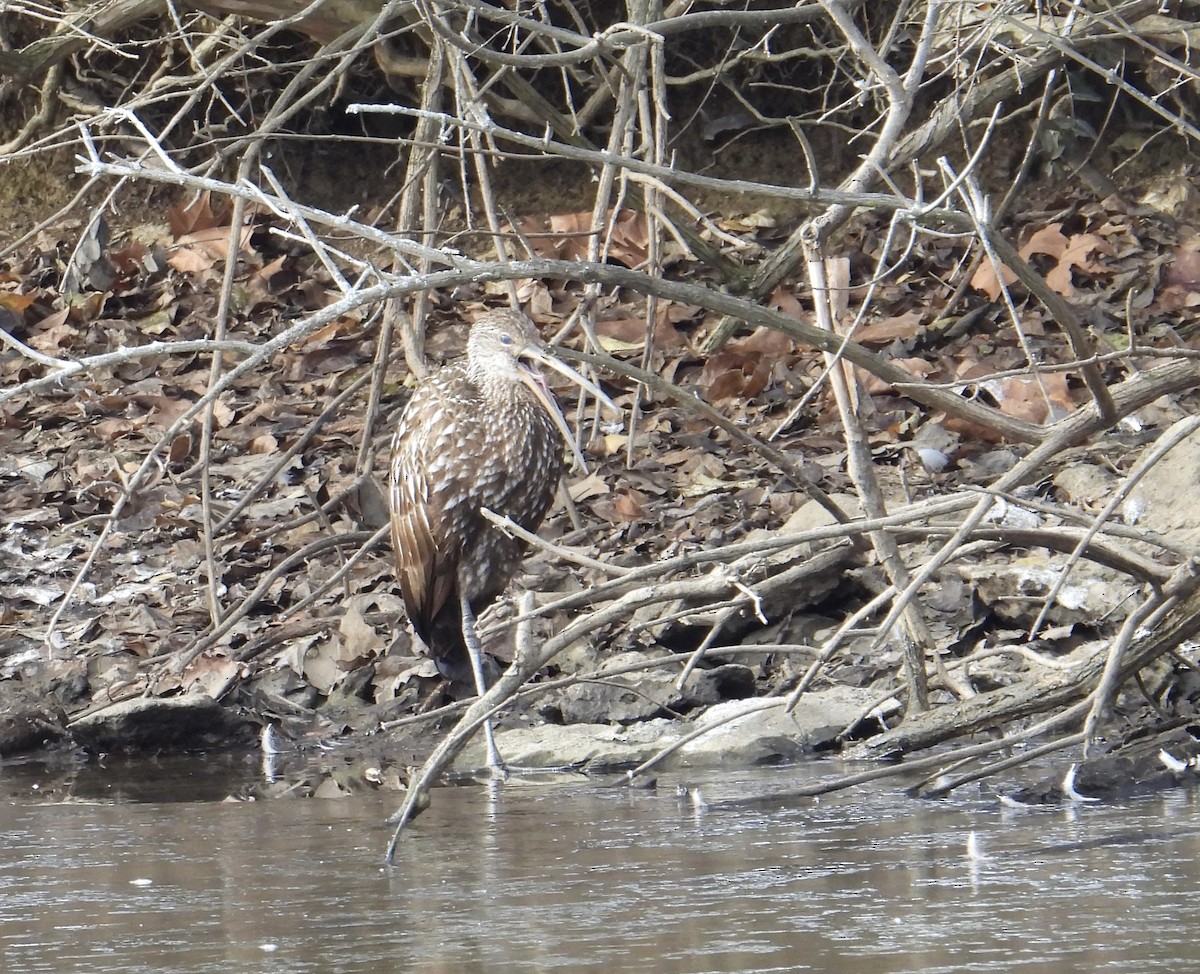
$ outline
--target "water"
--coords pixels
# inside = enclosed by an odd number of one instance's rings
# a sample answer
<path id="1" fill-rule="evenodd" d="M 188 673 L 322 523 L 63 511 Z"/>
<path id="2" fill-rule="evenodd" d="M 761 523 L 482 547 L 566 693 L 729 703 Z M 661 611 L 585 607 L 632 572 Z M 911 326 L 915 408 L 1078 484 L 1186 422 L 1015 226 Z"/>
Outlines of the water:
<path id="1" fill-rule="evenodd" d="M 658 793 L 599 788 L 572 778 L 555 785 L 444 788 L 402 840 L 394 867 L 380 866 L 390 831 L 380 823 L 398 804 L 391 793 L 332 800 L 142 803 L 45 799 L 2 768 L 6 797 L 0 800 L 0 970 L 14 974 L 42 972 L 321 972 L 724 972 L 812 971 L 866 974 L 913 972 L 1191 972 L 1197 968 L 1193 912 L 1200 890 L 1200 801 L 1184 791 L 1122 804 L 1028 812 L 1008 810 L 980 796 L 933 804 L 909 799 L 883 787 L 772 808 L 698 810 L 679 802 L 665 777 Z M 705 788 L 711 798 L 794 784 L 830 768 L 811 765 L 713 778 Z M 966 855 L 971 832 L 986 859 Z"/>

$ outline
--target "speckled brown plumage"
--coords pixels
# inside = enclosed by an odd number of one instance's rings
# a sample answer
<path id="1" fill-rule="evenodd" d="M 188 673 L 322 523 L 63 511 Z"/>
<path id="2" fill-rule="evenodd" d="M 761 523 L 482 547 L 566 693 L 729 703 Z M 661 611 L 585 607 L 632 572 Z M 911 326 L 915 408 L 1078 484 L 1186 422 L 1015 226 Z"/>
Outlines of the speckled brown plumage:
<path id="1" fill-rule="evenodd" d="M 521 562 L 523 546 L 488 523 L 479 512 L 485 507 L 535 532 L 549 508 L 563 469 L 563 449 L 558 427 L 532 387 L 538 386 L 550 395 L 539 373 L 521 359 L 541 351 L 536 330 L 527 317 L 513 311 L 493 311 L 481 317 L 471 330 L 466 357 L 432 373 L 418 385 L 395 430 L 389 476 L 392 533 L 401 591 L 412 626 L 444 671 L 461 680 L 467 660 L 459 598 L 464 593 L 474 613 L 482 610 L 504 591 Z"/>

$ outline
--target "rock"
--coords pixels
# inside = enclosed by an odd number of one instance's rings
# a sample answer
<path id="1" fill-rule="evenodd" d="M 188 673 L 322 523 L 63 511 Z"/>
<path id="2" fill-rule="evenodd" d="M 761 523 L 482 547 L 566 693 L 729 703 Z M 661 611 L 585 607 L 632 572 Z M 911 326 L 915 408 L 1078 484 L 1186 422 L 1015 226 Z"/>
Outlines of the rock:
<path id="1" fill-rule="evenodd" d="M 1200 433 L 1194 433 L 1177 445 L 1158 462 L 1152 465 L 1132 492 L 1121 511 L 1125 519 L 1169 536 L 1174 540 L 1194 545 L 1200 541 Z M 1153 443 L 1146 450 L 1155 448 Z"/>
<path id="2" fill-rule="evenodd" d="M 0 715 L 0 758 L 31 752 L 60 740 L 64 735 L 59 721 L 51 714 L 37 710 L 28 710 L 20 712 Z"/>
<path id="3" fill-rule="evenodd" d="M 1200 783 L 1200 742 L 1187 728 L 1180 728 L 1160 733 L 1148 733 L 1144 740 L 1121 743 L 1112 753 L 1102 754 L 1084 761 L 1059 766 L 1054 773 L 1005 797 L 1015 803 L 1033 805 L 1078 802 L 1120 801 L 1177 787 L 1193 788 Z"/>
<path id="4" fill-rule="evenodd" d="M 1102 505 L 1109 498 L 1117 483 L 1118 478 L 1108 469 L 1092 462 L 1078 462 L 1067 465 L 1055 474 L 1052 482 L 1064 501 L 1077 506 L 1089 506 Z"/>
<path id="5" fill-rule="evenodd" d="M 607 724 L 544 725 L 496 732 L 497 746 L 505 763 L 522 768 L 545 768 L 585 767 L 591 770 L 614 770 L 631 768 L 659 749 L 677 725 L 676 721 L 656 720 L 626 726 Z M 484 766 L 485 756 L 478 737 L 464 751 L 454 763 L 457 770 L 474 770 Z"/>
<path id="6" fill-rule="evenodd" d="M 666 669 L 637 671 L 582 681 L 548 695 L 539 710 L 542 715 L 558 723 L 567 724 L 608 722 L 624 724 L 693 711 L 697 708 L 730 699 L 741 699 L 753 694 L 755 686 L 754 672 L 741 664 L 727 664 L 706 669 L 693 669 L 681 689 L 676 685 L 679 667 L 677 662 Z M 625 663 L 645 662 L 646 654 L 628 653 L 608 659 L 608 668 L 616 669 Z"/>
<path id="7" fill-rule="evenodd" d="M 80 746 L 94 752 L 115 752 L 137 750 L 173 751 L 196 750 L 250 743 L 256 739 L 260 727 L 251 719 L 202 693 L 169 698 L 133 698 L 85 715 L 73 721 L 67 729 Z"/>
<path id="8" fill-rule="evenodd" d="M 837 688 L 806 694 L 792 714 L 783 714 L 783 701 L 742 700 L 724 702 L 709 708 L 694 722 L 660 719 L 624 726 L 601 724 L 546 725 L 498 731 L 495 739 L 503 760 L 516 768 L 582 767 L 592 771 L 627 771 L 704 726 L 713 726 L 711 732 L 685 744 L 657 766 L 662 769 L 744 766 L 793 759 L 803 754 L 830 747 L 836 734 L 860 718 L 878 694 L 871 690 L 851 688 Z M 483 767 L 485 758 L 481 741 L 475 740 L 459 757 L 454 767 L 462 772 Z"/>
<path id="9" fill-rule="evenodd" d="M 837 687 L 829 690 L 805 694 L 792 713 L 785 713 L 782 707 L 763 708 L 763 704 L 780 702 L 774 700 L 733 701 L 710 708 L 699 722 L 701 726 L 713 726 L 712 732 L 686 744 L 679 753 L 676 767 L 747 766 L 797 758 L 804 754 L 834 748 L 837 734 L 859 719 L 878 697 L 878 691 L 865 688 Z"/>
<path id="10" fill-rule="evenodd" d="M 1066 554 L 1033 548 L 1026 554 L 1007 563 L 960 566 L 959 573 L 975 587 L 977 596 L 997 617 L 1005 622 L 1024 627 L 1028 626 L 1057 582 L 1069 559 Z M 1066 583 L 1059 588 L 1055 601 L 1045 616 L 1049 625 L 1094 624 L 1099 618 L 1120 619 L 1125 617 L 1140 586 L 1125 575 L 1103 565 L 1084 559 L 1074 565 Z"/>
<path id="11" fill-rule="evenodd" d="M 829 526 L 835 523 L 833 516 L 822 506 L 815 501 L 809 500 L 790 515 L 783 526 L 779 529 L 778 534 L 799 534 Z M 844 492 L 835 492 L 828 495 L 850 517 L 861 517 L 863 513 L 858 497 Z M 769 537 L 776 533 L 762 530 L 755 530 L 748 535 L 747 540 Z M 776 562 L 786 562 L 796 558 L 793 554 L 777 554 L 769 557 Z"/>

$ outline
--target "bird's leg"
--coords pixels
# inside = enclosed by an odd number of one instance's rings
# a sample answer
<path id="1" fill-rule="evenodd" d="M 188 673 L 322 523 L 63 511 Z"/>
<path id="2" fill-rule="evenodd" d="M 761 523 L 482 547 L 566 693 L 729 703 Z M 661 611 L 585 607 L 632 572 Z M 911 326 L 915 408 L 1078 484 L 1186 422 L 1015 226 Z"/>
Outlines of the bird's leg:
<path id="1" fill-rule="evenodd" d="M 464 592 L 465 587 L 460 586 L 460 601 L 462 632 L 473 672 L 478 695 L 481 699 L 488 690 L 484 674 L 482 658 L 482 649 L 476 630 L 474 613 Z M 483 730 L 487 755 L 487 766 L 496 774 L 501 777 L 505 775 L 504 765 L 495 743 L 492 722 L 489 717 L 483 724 Z"/>

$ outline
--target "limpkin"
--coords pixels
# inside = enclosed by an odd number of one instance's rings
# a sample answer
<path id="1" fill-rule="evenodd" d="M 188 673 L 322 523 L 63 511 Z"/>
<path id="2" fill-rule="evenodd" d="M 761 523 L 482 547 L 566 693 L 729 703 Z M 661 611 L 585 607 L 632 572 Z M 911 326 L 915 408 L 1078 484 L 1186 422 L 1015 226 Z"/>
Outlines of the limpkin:
<path id="1" fill-rule="evenodd" d="M 483 314 L 471 328 L 465 357 L 430 374 L 418 384 L 398 423 L 393 440 L 389 476 L 391 531 L 402 595 L 412 627 L 444 673 L 454 679 L 464 676 L 463 664 L 470 662 L 477 692 L 485 692 L 482 656 L 475 630 L 474 617 L 500 595 L 514 576 L 523 554 L 523 543 L 501 532 L 480 513 L 485 508 L 535 532 L 549 508 L 564 467 L 563 438 L 569 443 L 579 465 L 584 463 L 543 375 L 531 363 L 540 363 L 563 373 L 617 410 L 600 389 L 543 349 L 533 322 L 517 311 L 497 310 Z"/>

